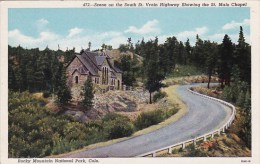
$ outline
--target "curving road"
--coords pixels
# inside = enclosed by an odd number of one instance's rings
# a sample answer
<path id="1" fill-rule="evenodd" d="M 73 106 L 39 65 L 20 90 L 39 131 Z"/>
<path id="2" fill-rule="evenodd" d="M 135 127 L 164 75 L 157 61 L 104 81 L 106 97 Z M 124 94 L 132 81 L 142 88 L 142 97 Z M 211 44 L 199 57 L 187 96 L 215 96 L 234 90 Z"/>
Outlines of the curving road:
<path id="1" fill-rule="evenodd" d="M 62 156 L 63 157 L 75 158 L 100 157 L 132 157 L 148 152 L 164 147 L 178 143 L 207 133 L 215 129 L 219 128 L 228 120 L 232 113 L 231 109 L 222 104 L 209 99 L 205 99 L 188 91 L 187 88 L 194 86 L 195 85 L 187 85 L 178 87 L 177 90 L 181 98 L 187 105 L 189 110 L 186 115 L 177 121 L 172 123 L 165 127 L 157 130 L 150 133 L 135 137 L 121 142 L 106 146 L 86 151 L 77 152 L 69 154 Z"/>

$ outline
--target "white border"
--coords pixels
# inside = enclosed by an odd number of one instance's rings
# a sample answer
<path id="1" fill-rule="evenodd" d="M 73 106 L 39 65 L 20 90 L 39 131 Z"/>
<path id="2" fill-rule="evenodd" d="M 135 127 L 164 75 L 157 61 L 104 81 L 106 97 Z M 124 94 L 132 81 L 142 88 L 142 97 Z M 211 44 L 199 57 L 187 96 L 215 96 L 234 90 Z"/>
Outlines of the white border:
<path id="1" fill-rule="evenodd" d="M 191 3 L 209 3 L 213 2 L 220 3 L 218 2 L 229 3 L 247 3 L 247 6 L 250 7 L 251 12 L 250 19 L 251 28 L 250 32 L 252 49 L 252 142 L 253 140 L 252 149 L 252 157 L 237 157 L 233 158 L 225 157 L 199 158 L 190 157 L 186 158 L 182 157 L 178 158 L 111 158 L 104 159 L 96 158 L 101 163 L 145 163 L 152 163 L 169 162 L 184 163 L 197 162 L 202 164 L 207 163 L 230 163 L 228 164 L 243 163 L 241 160 L 250 160 L 254 164 L 259 164 L 260 160 L 259 156 L 260 152 L 260 134 L 259 136 L 260 128 L 260 123 L 259 119 L 260 113 L 259 109 L 260 105 L 260 85 L 260 28 L 260 1 L 256 0 L 247 1 L 245 0 L 239 0 L 229 1 L 225 0 L 221 1 L 214 1 L 208 0 L 200 1 L 194 0 L 172 1 L 168 0 L 163 2 L 182 3 L 182 2 Z M 45 1 L 23 1 L 25 2 L 17 1 L 0 2 L 1 7 L 0 12 L 1 19 L 0 20 L 0 36 L 1 38 L 0 51 L 0 103 L 1 115 L 0 119 L 1 133 L 1 163 L 6 164 L 11 164 L 18 163 L 18 159 L 8 159 L 8 132 L 7 134 L 8 126 L 8 114 L 7 109 L 8 91 L 7 87 L 8 71 L 8 60 L 7 56 L 8 48 L 8 8 L 71 8 L 86 8 L 81 5 L 84 3 L 95 2 L 93 1 Z M 112 3 L 121 2 L 123 3 L 127 0 L 117 0 L 115 1 L 97 1 L 100 3 Z M 147 2 L 157 2 L 161 3 L 163 1 L 157 1 L 151 0 L 151 1 L 126 1 L 128 2 L 144 3 Z"/>

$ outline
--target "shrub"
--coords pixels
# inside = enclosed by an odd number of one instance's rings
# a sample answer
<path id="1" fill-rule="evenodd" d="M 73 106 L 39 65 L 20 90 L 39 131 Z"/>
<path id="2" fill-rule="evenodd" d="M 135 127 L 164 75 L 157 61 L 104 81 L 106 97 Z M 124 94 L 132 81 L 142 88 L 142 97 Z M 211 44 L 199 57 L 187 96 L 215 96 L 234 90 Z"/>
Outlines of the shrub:
<path id="1" fill-rule="evenodd" d="M 155 93 L 153 97 L 153 101 L 156 102 L 161 99 L 167 96 L 166 92 L 164 92 L 158 91 L 160 92 Z"/>
<path id="2" fill-rule="evenodd" d="M 130 136 L 134 131 L 134 127 L 132 123 L 128 117 L 124 116 L 114 113 L 110 113 L 105 116 L 103 120 L 105 122 L 104 125 L 104 132 L 107 139 L 114 139 L 122 137 Z"/>
<path id="3" fill-rule="evenodd" d="M 43 93 L 43 97 L 46 98 L 50 97 L 51 93 L 50 91 L 44 91 Z"/>
<path id="4" fill-rule="evenodd" d="M 168 118 L 177 113 L 178 109 L 175 105 L 173 108 L 165 109 L 160 109 L 148 112 L 144 112 L 139 115 L 136 120 L 134 124 L 137 129 L 140 130 L 150 126 L 153 125 L 157 124 Z"/>
<path id="5" fill-rule="evenodd" d="M 176 107 L 172 107 L 174 108 L 170 108 L 163 111 L 164 113 L 164 119 L 166 119 L 170 117 L 178 112 L 178 108 Z"/>
<path id="6" fill-rule="evenodd" d="M 245 102 L 245 95 L 244 91 L 240 91 L 240 92 L 237 99 L 236 104 L 241 107 L 243 107 L 243 106 Z"/>
<path id="7" fill-rule="evenodd" d="M 176 148 L 172 150 L 172 154 L 177 154 L 178 152 L 178 148 L 177 150 Z"/>
<path id="8" fill-rule="evenodd" d="M 115 113 L 109 113 L 107 114 L 106 114 L 102 120 L 104 122 L 112 121 L 118 118 L 124 119 L 128 119 L 128 118 L 122 115 Z"/>
<path id="9" fill-rule="evenodd" d="M 188 154 L 185 156 L 190 157 L 203 157 L 207 156 L 207 154 L 201 150 L 197 148 L 192 144 L 193 145 L 191 145 L 187 147 L 188 151 Z"/>
<path id="10" fill-rule="evenodd" d="M 9 129 L 8 134 L 9 147 L 8 152 L 9 158 L 36 157 L 44 157 L 53 154 L 58 154 L 70 151 L 98 142 L 106 140 L 129 136 L 134 132 L 135 128 L 133 124 L 128 117 L 114 113 L 108 113 L 103 119 L 87 122 L 89 123 L 82 123 L 74 121 L 67 116 L 57 113 L 55 114 L 48 111 L 45 107 L 41 106 L 41 100 L 34 98 L 27 92 L 21 93 L 9 92 L 8 107 L 8 125 Z M 141 127 L 146 127 L 160 122 L 164 119 L 169 117 L 173 114 L 177 112 L 177 108 L 172 108 L 170 109 L 158 110 L 151 113 L 145 113 L 143 116 L 139 118 L 139 123 Z M 142 121 L 144 121 L 144 126 L 142 122 Z"/>
<path id="11" fill-rule="evenodd" d="M 82 123 L 75 122 L 71 120 L 66 116 L 57 114 L 53 114 L 48 111 L 45 107 L 42 107 L 42 100 L 34 98 L 27 92 L 21 93 L 9 92 L 8 106 L 9 110 L 8 121 L 9 133 L 8 137 L 9 145 L 8 153 L 10 158 L 33 157 L 42 157 L 55 153 L 57 154 L 79 148 L 86 144 L 86 143 L 90 138 L 90 143 L 95 140 L 92 140 L 93 136 L 102 136 L 100 132 L 95 128 L 88 128 L 88 126 Z"/>
<path id="12" fill-rule="evenodd" d="M 156 110 L 154 111 L 141 113 L 137 118 L 135 122 L 135 125 L 137 129 L 143 129 L 152 125 L 158 124 L 160 122 L 164 119 L 163 115 L 163 111 L 161 110 Z"/>
<path id="13" fill-rule="evenodd" d="M 56 155 L 57 154 L 63 153 L 69 151 L 70 151 L 70 145 L 68 141 L 66 140 L 62 140 L 60 141 L 55 145 L 54 146 L 52 152 L 52 154 Z"/>

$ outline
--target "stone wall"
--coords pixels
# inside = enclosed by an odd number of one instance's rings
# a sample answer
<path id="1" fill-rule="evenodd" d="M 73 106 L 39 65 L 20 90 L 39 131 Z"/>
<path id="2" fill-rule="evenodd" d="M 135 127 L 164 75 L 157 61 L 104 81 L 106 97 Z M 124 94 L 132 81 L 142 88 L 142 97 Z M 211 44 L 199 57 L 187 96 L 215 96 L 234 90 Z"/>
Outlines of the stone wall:
<path id="1" fill-rule="evenodd" d="M 81 86 L 85 84 L 83 83 L 87 80 L 88 76 L 89 75 L 80 75 L 78 71 L 74 71 L 78 68 L 84 65 L 79 61 L 79 60 L 76 56 L 67 68 L 66 70 L 68 82 L 68 86 L 72 87 L 76 85 L 77 85 Z M 78 83 L 76 84 L 76 77 L 78 77 Z"/>

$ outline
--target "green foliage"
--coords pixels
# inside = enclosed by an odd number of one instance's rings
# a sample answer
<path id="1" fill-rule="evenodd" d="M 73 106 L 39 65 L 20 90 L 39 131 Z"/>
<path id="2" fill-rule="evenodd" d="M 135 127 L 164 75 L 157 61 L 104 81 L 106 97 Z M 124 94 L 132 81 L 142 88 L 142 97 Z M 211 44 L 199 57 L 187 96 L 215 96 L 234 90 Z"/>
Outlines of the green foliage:
<path id="1" fill-rule="evenodd" d="M 231 73 L 234 63 L 234 47 L 232 42 L 229 36 L 226 34 L 224 37 L 222 44 L 220 45 L 219 52 L 218 69 L 219 77 L 221 80 L 222 87 L 224 87 L 224 83 L 225 85 L 229 85 L 231 80 Z"/>
<path id="2" fill-rule="evenodd" d="M 196 40 L 195 47 L 194 45 L 192 56 L 193 54 L 193 64 L 198 68 L 202 68 L 202 70 L 206 62 L 206 56 L 205 51 L 204 42 L 198 35 L 197 33 Z"/>
<path id="3" fill-rule="evenodd" d="M 236 80 L 229 85 L 231 86 L 225 86 L 221 97 L 225 100 L 233 103 L 239 106 L 241 106 L 240 107 L 242 111 L 241 113 L 244 118 L 245 119 L 241 119 L 242 123 L 241 131 L 239 132 L 239 136 L 245 141 L 248 147 L 251 147 L 251 101 L 250 84 L 249 86 L 246 82 L 242 81 L 239 80 L 239 74 L 234 74 L 233 72 L 233 80 Z"/>
<path id="4" fill-rule="evenodd" d="M 152 40 L 148 41 L 145 45 L 144 55 L 144 59 L 145 59 L 143 64 L 144 68 L 144 75 L 146 79 L 145 82 L 145 88 L 149 91 L 150 95 L 150 103 L 152 103 L 151 93 L 155 91 L 158 91 L 162 86 L 162 81 L 164 78 L 164 74 L 160 66 L 159 53 L 158 38 L 154 38 L 156 39 L 153 41 Z"/>
<path id="5" fill-rule="evenodd" d="M 20 93 L 9 91 L 8 107 L 9 113 L 8 121 L 9 135 L 8 133 L 9 143 L 9 147 L 8 151 L 11 158 L 18 157 L 43 157 L 51 154 L 52 153 L 56 154 L 77 149 L 88 144 L 95 143 L 95 142 L 104 140 L 100 127 L 96 126 L 92 126 L 96 123 L 89 124 L 85 124 L 77 122 L 72 121 L 68 116 L 55 114 L 49 112 L 46 108 L 41 106 L 42 101 L 34 98 L 27 92 Z"/>
<path id="6" fill-rule="evenodd" d="M 136 80 L 136 76 L 135 71 L 136 73 L 138 69 L 138 67 L 136 71 L 136 68 L 138 63 L 133 59 L 132 60 L 130 55 L 123 55 L 119 58 L 121 59 L 116 63 L 114 64 L 123 71 L 122 78 L 123 83 L 128 86 L 133 86 L 133 85 Z"/>
<path id="7" fill-rule="evenodd" d="M 243 106 L 244 98 L 244 96 L 249 86 L 246 82 L 242 81 L 240 81 L 239 77 L 235 77 L 239 75 L 237 75 L 233 74 L 233 82 L 229 85 L 231 86 L 226 86 L 224 87 L 222 95 L 221 94 L 222 99 L 223 99 L 230 102 L 237 104 L 235 105 Z"/>
<path id="8" fill-rule="evenodd" d="M 72 56 L 73 56 L 74 50 L 64 52 L 60 50 L 56 51 L 51 50 L 47 47 L 42 52 L 38 48 L 32 49 L 25 49 L 19 46 L 15 47 L 8 46 L 8 54 L 9 58 L 8 65 L 8 73 L 9 71 L 8 80 L 8 88 L 15 91 L 22 91 L 29 90 L 30 92 L 47 91 L 52 91 L 58 89 L 55 85 L 56 77 L 57 79 L 60 75 L 59 73 L 58 77 L 56 73 L 60 63 L 58 59 L 63 57 L 65 58 L 65 62 L 69 60 L 69 62 Z"/>
<path id="9" fill-rule="evenodd" d="M 111 45 L 102 44 L 101 48 L 103 49 L 101 50 L 112 50 L 113 49 Z M 90 46 L 89 45 L 89 47 L 90 47 Z"/>
<path id="10" fill-rule="evenodd" d="M 70 101 L 72 97 L 70 91 L 70 90 L 67 85 L 66 82 L 67 84 L 67 79 L 65 70 L 63 64 L 60 64 L 59 67 L 60 72 L 59 73 L 61 77 L 60 79 L 57 93 L 58 101 L 59 104 L 66 104 Z"/>
<path id="11" fill-rule="evenodd" d="M 225 89 L 224 87 L 223 92 L 221 96 L 224 100 L 234 102 L 235 97 L 233 97 L 237 95 L 234 95 L 233 91 L 231 87 L 225 86 Z"/>
<path id="12" fill-rule="evenodd" d="M 191 144 L 193 145 L 191 145 L 187 147 L 188 151 L 188 153 L 184 156 L 191 157 L 207 157 L 207 154 L 201 150 L 195 147 L 195 145 Z"/>
<path id="13" fill-rule="evenodd" d="M 44 108 L 39 105 L 40 101 L 31 97 L 28 92 L 21 93 L 9 92 L 9 157 L 38 157 L 46 155 L 49 151 L 49 147 L 51 147 L 51 143 L 50 136 L 53 132 L 52 127 L 56 124 L 53 124 L 48 126 L 44 123 L 49 123 L 51 119 L 54 119 Z M 45 122 L 43 122 L 43 118 L 47 118 Z"/>
<path id="14" fill-rule="evenodd" d="M 132 123 L 128 117 L 124 116 L 114 113 L 109 113 L 103 118 L 104 124 L 104 129 L 105 135 L 107 139 L 112 139 L 129 136 L 134 132 L 134 127 Z"/>
<path id="15" fill-rule="evenodd" d="M 176 113 L 177 113 L 178 110 L 175 106 L 174 108 L 166 109 L 159 109 L 154 111 L 146 112 L 141 113 L 137 118 L 135 122 L 135 127 L 140 130 L 150 126 L 153 125 L 157 124 L 168 118 Z"/>
<path id="16" fill-rule="evenodd" d="M 241 74 L 240 73 L 240 78 L 241 80 L 246 82 L 249 84 L 251 84 L 251 47 L 247 42 L 246 44 L 244 36 L 243 32 L 243 29 L 241 25 L 240 28 L 238 43 L 235 48 L 234 56 L 234 60 L 237 65 L 239 70 Z"/>
<path id="17" fill-rule="evenodd" d="M 160 91 L 156 93 L 155 93 L 153 97 L 153 101 L 156 102 L 161 99 L 162 99 L 167 96 L 166 92 L 162 92 Z"/>
<path id="18" fill-rule="evenodd" d="M 44 157 L 53 154 L 58 154 L 75 150 L 87 145 L 111 139 L 129 136 L 137 129 L 140 129 L 158 123 L 171 116 L 177 112 L 177 108 L 158 110 L 156 112 L 144 113 L 142 117 L 139 118 L 139 122 L 135 123 L 140 127 L 135 127 L 128 117 L 114 113 L 107 114 L 103 119 L 91 121 L 87 123 L 74 122 L 70 117 L 63 115 L 51 113 L 46 108 L 41 105 L 42 100 L 36 99 L 31 96 L 29 92 L 18 93 L 10 91 L 9 94 L 8 106 L 9 110 L 9 120 L 8 124 L 9 132 L 8 136 L 9 138 L 9 148 L 8 150 L 10 158 L 33 157 Z"/>
<path id="19" fill-rule="evenodd" d="M 245 95 L 244 91 L 240 91 L 236 102 L 237 105 L 243 107 L 245 103 Z"/>
<path id="20" fill-rule="evenodd" d="M 86 145 L 86 141 L 80 140 L 71 140 L 70 142 L 67 140 L 60 140 L 62 141 L 58 141 L 54 146 L 51 152 L 51 153 L 55 155 L 71 151 L 81 148 Z"/>
<path id="21" fill-rule="evenodd" d="M 201 75 L 204 73 L 201 70 L 196 67 L 192 65 L 178 65 L 170 75 L 169 73 L 169 77 L 181 77 L 190 76 L 197 75 Z"/>
<path id="22" fill-rule="evenodd" d="M 243 124 L 243 127 L 241 132 L 241 136 L 246 143 L 249 148 L 251 148 L 251 141 L 252 143 L 251 134 L 252 133 L 251 130 L 252 129 L 251 122 L 251 94 L 248 89 L 246 92 L 244 105 L 243 106 L 243 113 L 245 116 L 245 120 Z"/>
<path id="23" fill-rule="evenodd" d="M 143 129 L 152 125 L 153 125 L 157 124 L 163 120 L 163 111 L 159 110 L 157 110 L 155 111 L 143 113 L 140 114 L 137 119 L 135 123 L 135 126 L 139 129 Z"/>
<path id="24" fill-rule="evenodd" d="M 91 77 L 87 77 L 89 78 L 85 81 L 83 88 L 83 93 L 84 99 L 82 100 L 82 104 L 86 109 L 87 110 L 91 109 L 91 108 L 93 105 L 93 99 L 94 97 L 93 88 L 94 90 Z"/>
<path id="25" fill-rule="evenodd" d="M 159 64 L 161 68 L 163 75 L 165 76 L 172 72 L 172 71 L 175 67 L 176 63 L 182 60 L 183 59 L 179 59 L 184 55 L 182 53 L 186 51 L 182 51 L 180 53 L 179 43 L 176 37 L 173 36 L 166 39 L 165 43 L 163 45 L 159 46 Z M 148 59 L 151 60 L 153 60 L 152 57 Z M 183 48 L 181 49 L 183 50 Z"/>
<path id="26" fill-rule="evenodd" d="M 129 50 L 128 45 L 122 44 L 120 44 L 118 49 L 119 49 L 120 52 L 125 52 Z"/>

